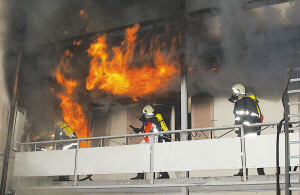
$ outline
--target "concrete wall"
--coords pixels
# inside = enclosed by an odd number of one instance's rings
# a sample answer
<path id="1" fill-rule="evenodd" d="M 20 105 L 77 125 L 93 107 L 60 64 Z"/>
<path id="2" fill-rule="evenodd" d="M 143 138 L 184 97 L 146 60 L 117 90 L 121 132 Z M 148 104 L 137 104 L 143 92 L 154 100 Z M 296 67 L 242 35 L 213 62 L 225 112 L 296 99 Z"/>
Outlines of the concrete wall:
<path id="1" fill-rule="evenodd" d="M 15 18 L 10 16 L 17 16 L 11 13 L 14 11 L 15 1 L 0 1 L 0 95 L 0 160 L 0 172 L 1 176 L 0 180 L 2 179 L 2 175 L 4 158 L 5 149 L 7 144 L 7 138 L 9 122 L 10 118 L 11 102 L 11 98 L 9 94 L 8 86 L 12 87 L 14 83 L 14 74 L 15 68 L 17 64 L 17 57 L 12 57 L 7 54 L 12 51 L 14 46 L 18 47 L 18 36 L 13 36 L 14 29 L 20 27 L 12 26 Z M 14 120 L 13 133 L 11 143 L 9 143 L 12 147 L 13 142 L 20 142 L 25 129 L 26 119 L 26 110 L 17 108 Z M 9 160 L 7 176 L 6 183 L 6 193 L 11 193 L 10 189 L 13 185 L 13 173 L 15 156 L 15 152 L 11 150 L 9 156 Z M 10 83 L 6 83 L 9 77 L 10 77 Z M 14 40 L 10 39 L 12 35 Z M 9 56 L 11 58 L 8 60 Z"/>
<path id="2" fill-rule="evenodd" d="M 4 62 L 6 48 L 5 47 L 5 42 L 7 37 L 8 29 L 8 25 L 6 20 L 5 20 L 7 16 L 9 11 L 7 6 L 6 1 L 0 1 L 0 94 L 1 92 L 0 101 L 0 155 L 0 172 L 2 176 L 2 173 L 4 156 L 4 154 L 6 143 L 7 134 L 10 106 L 10 102 L 8 92 L 6 87 L 7 85 L 5 81 Z M 9 169 L 7 182 L 7 186 L 11 186 L 12 182 L 12 165 L 14 164 L 13 160 L 13 156 L 9 155 L 11 156 L 9 165 Z M 2 177 L 0 179 L 1 180 Z"/>
<path id="3" fill-rule="evenodd" d="M 127 107 L 125 106 L 119 106 L 117 107 L 113 107 L 111 110 L 110 125 L 109 123 L 110 129 L 110 136 L 114 136 L 127 134 Z M 122 144 L 126 141 L 122 138 L 121 139 L 117 139 L 113 140 L 116 142 L 110 142 L 109 145 L 111 146 L 115 146 L 121 144 Z"/>
<path id="4" fill-rule="evenodd" d="M 196 128 L 213 127 L 214 125 L 214 98 L 210 95 L 206 93 L 202 93 L 192 97 L 191 110 L 191 129 Z M 206 138 L 202 133 L 198 132 L 197 134 L 193 134 L 192 139 L 195 140 L 202 139 L 206 139 Z M 209 136 L 209 132 L 203 132 L 207 137 Z"/>

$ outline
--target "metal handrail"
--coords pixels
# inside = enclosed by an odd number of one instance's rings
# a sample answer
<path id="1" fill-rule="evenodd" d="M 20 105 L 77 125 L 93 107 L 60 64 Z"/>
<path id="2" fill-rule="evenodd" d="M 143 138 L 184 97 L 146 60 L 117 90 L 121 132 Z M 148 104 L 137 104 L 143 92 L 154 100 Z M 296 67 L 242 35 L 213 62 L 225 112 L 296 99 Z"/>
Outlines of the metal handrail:
<path id="1" fill-rule="evenodd" d="M 187 132 L 208 131 L 218 131 L 231 129 L 229 130 L 231 131 L 236 128 L 240 128 L 244 126 L 242 125 L 234 125 L 232 126 L 213 127 L 199 128 L 190 129 L 176 130 L 158 132 L 144 133 L 135 134 L 131 134 L 112 136 L 91 137 L 85 138 L 81 138 L 62 140 L 41 141 L 37 142 L 29 142 L 17 143 L 18 146 L 27 145 L 43 144 L 58 143 L 66 143 L 80 141 L 104 140 L 108 140 L 122 138 L 133 138 L 137 137 L 155 135 L 174 134 Z M 268 126 L 278 125 L 281 122 L 265 122 L 263 123 L 256 123 L 248 125 L 249 127 Z M 300 121 L 292 121 L 289 123 L 299 123 Z"/>
<path id="2" fill-rule="evenodd" d="M 51 141 L 37 142 L 19 143 L 20 147 L 21 146 L 36 144 L 42 144 L 53 143 L 58 144 L 56 143 L 70 142 L 77 143 L 76 148 L 75 161 L 75 165 L 77 165 L 78 163 L 78 155 L 79 146 L 81 141 L 99 140 L 100 138 L 101 142 L 104 140 L 114 139 L 125 138 L 125 139 L 135 137 L 148 136 L 150 140 L 154 140 L 156 135 L 169 134 L 187 132 L 211 131 L 215 130 L 219 131 L 222 130 L 226 130 L 230 129 L 232 132 L 232 129 L 239 128 L 241 129 L 241 138 L 240 136 L 241 144 L 241 151 L 242 163 L 243 177 L 242 181 L 246 182 L 247 181 L 246 166 L 246 162 L 245 141 L 244 128 L 250 126 L 248 127 L 268 126 L 277 125 L 281 122 L 269 122 L 265 123 L 258 123 L 247 125 L 238 125 L 230 126 L 216 127 L 200 128 L 180 130 L 181 131 L 175 130 L 171 131 L 147 133 L 131 134 L 127 135 L 111 136 L 93 137 L 89 138 L 83 138 L 64 140 L 55 140 Z M 151 177 L 150 184 L 154 186 L 154 169 L 153 171 L 154 163 L 154 149 L 153 151 L 154 145 L 154 141 L 150 141 L 150 156 L 151 154 L 150 161 L 151 159 L 150 166 L 150 179 Z M 75 166 L 75 170 L 74 175 L 75 179 L 74 182 L 74 186 L 77 186 L 78 178 L 77 167 Z M 296 121 L 292 123 L 299 123 L 300 121 Z M 126 139 L 125 141 L 127 144 Z"/>

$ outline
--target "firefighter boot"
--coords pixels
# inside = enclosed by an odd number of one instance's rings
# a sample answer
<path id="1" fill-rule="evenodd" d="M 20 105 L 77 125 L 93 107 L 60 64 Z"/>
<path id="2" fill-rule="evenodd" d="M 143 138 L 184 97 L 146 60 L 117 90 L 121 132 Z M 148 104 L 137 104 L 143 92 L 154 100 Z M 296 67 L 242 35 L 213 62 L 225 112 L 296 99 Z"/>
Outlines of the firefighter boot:
<path id="1" fill-rule="evenodd" d="M 160 172 L 161 176 L 156 179 L 168 179 L 169 178 L 169 174 L 166 172 Z"/>
<path id="2" fill-rule="evenodd" d="M 69 176 L 59 176 L 59 179 L 57 180 L 53 180 L 56 181 L 70 181 L 69 178 Z"/>
<path id="3" fill-rule="evenodd" d="M 136 177 L 132 178 L 131 179 L 131 180 L 138 179 L 144 179 L 144 173 L 138 173 Z"/>
<path id="4" fill-rule="evenodd" d="M 295 166 L 293 170 L 293 171 L 297 171 L 298 166 Z"/>
<path id="5" fill-rule="evenodd" d="M 243 170 L 241 169 L 240 168 L 239 173 L 233 175 L 236 176 L 243 176 Z M 246 176 L 248 176 L 248 169 L 246 169 Z"/>
<path id="6" fill-rule="evenodd" d="M 265 175 L 264 168 L 257 168 L 258 175 Z"/>

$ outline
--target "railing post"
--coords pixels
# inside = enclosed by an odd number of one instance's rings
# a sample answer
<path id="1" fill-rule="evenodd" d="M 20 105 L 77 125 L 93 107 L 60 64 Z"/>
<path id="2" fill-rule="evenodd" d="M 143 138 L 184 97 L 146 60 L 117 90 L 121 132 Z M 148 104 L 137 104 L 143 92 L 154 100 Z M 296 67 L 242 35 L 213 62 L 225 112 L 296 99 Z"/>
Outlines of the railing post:
<path id="1" fill-rule="evenodd" d="M 149 136 L 150 138 L 150 175 L 151 179 L 150 180 L 150 184 L 153 185 L 154 183 L 154 169 L 153 171 L 154 165 L 154 142 L 155 138 L 154 136 L 156 135 L 151 135 Z"/>
<path id="2" fill-rule="evenodd" d="M 103 139 L 100 139 L 100 147 L 103 147 Z"/>
<path id="3" fill-rule="evenodd" d="M 189 195 L 189 189 L 186 185 L 185 187 L 181 187 L 181 191 L 182 193 L 180 194 L 185 195 Z"/>
<path id="4" fill-rule="evenodd" d="M 18 151 L 22 152 L 25 152 L 25 145 L 19 145 L 18 144 L 18 148 L 20 146 L 20 150 Z M 28 147 L 27 146 L 27 148 L 28 148 Z"/>
<path id="5" fill-rule="evenodd" d="M 78 153 L 80 142 L 81 141 L 77 141 L 76 151 L 75 156 L 75 163 L 74 178 L 74 184 L 72 185 L 77 186 L 78 184 L 78 178 L 77 173 L 78 159 Z"/>
<path id="6" fill-rule="evenodd" d="M 245 141 L 244 126 L 242 126 L 241 129 L 241 136 L 242 152 L 242 161 L 243 177 L 243 178 L 244 183 L 247 179 L 246 163 L 246 159 L 245 148 Z"/>
<path id="7" fill-rule="evenodd" d="M 125 137 L 125 145 L 128 145 L 128 137 Z"/>

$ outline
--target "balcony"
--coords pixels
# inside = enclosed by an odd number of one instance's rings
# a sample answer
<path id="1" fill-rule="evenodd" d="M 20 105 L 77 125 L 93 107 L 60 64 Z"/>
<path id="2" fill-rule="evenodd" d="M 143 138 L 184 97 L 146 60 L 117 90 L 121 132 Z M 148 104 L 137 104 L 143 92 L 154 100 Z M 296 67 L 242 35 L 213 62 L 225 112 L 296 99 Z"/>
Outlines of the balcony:
<path id="1" fill-rule="evenodd" d="M 75 149 L 59 150 L 54 150 L 60 144 L 69 144 L 71 140 L 65 140 L 25 143 L 19 144 L 23 151 L 31 145 L 36 147 L 41 144 L 54 146 L 52 151 L 39 151 L 17 152 L 15 162 L 14 176 L 19 180 L 14 190 L 33 191 L 52 190 L 54 194 L 56 190 L 69 192 L 88 193 L 157 193 L 166 192 L 170 193 L 196 192 L 253 191 L 269 190 L 276 191 L 276 132 L 266 135 L 243 137 L 219 138 L 200 140 L 176 141 L 161 143 L 127 145 L 127 139 L 136 139 L 147 135 L 152 139 L 159 134 L 171 134 L 180 133 L 186 135 L 190 133 L 205 132 L 221 131 L 225 134 L 237 128 L 244 128 L 240 125 L 234 126 L 203 128 L 143 134 L 133 134 L 118 136 L 110 136 L 79 139 L 71 139 L 78 144 Z M 285 160 L 284 134 L 279 135 L 279 166 L 284 168 Z M 118 146 L 92 146 L 94 140 L 107 140 L 120 143 Z M 155 179 L 155 172 L 169 172 L 171 179 Z M 129 180 L 137 173 L 145 172 L 147 176 L 145 180 Z M 249 171 L 249 176 L 231 176 L 240 169 L 245 171 L 247 167 Z M 292 186 L 299 187 L 299 176 L 291 175 Z M 299 156 L 299 147 L 295 144 L 290 149 L 291 155 Z M 252 126 L 260 125 L 264 128 L 277 126 L 277 122 L 250 125 Z M 260 166 L 268 170 L 265 175 L 257 175 L 256 170 Z M 290 134 L 290 141 L 299 141 L 299 134 L 294 132 Z M 70 181 L 56 181 L 58 176 L 66 176 L 70 176 Z M 291 166 L 299 166 L 299 158 L 291 158 Z M 79 148 L 80 142 L 89 142 L 90 148 Z M 284 189 L 284 174 L 280 178 L 280 189 Z M 87 175 L 93 175 L 92 180 L 79 181 Z M 203 176 L 202 172 L 206 172 L 209 176 Z M 189 177 L 186 176 L 189 171 Z"/>

